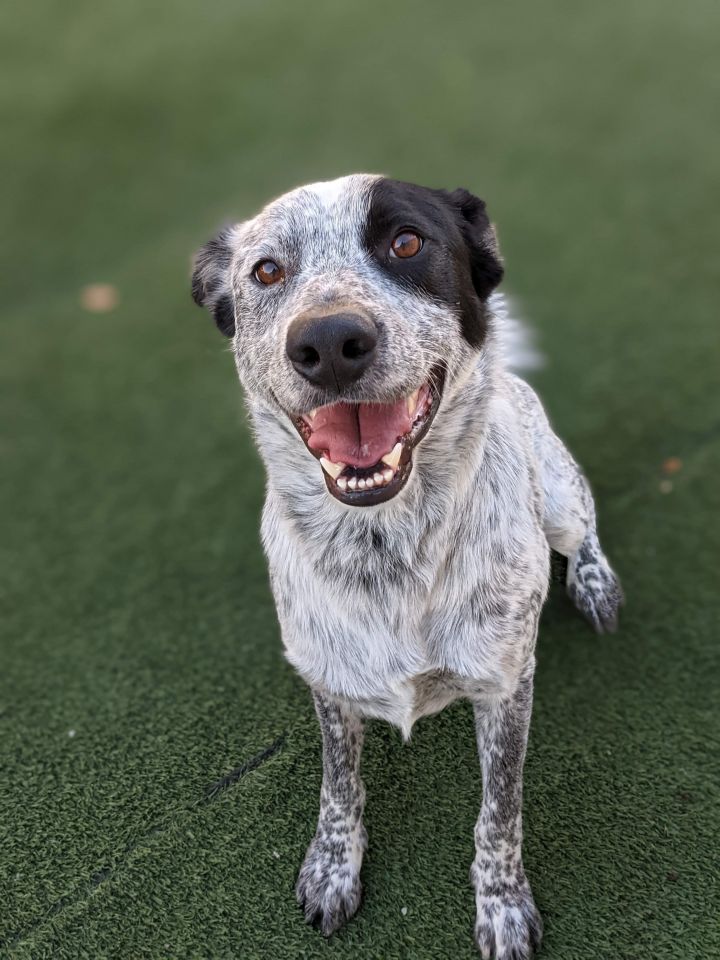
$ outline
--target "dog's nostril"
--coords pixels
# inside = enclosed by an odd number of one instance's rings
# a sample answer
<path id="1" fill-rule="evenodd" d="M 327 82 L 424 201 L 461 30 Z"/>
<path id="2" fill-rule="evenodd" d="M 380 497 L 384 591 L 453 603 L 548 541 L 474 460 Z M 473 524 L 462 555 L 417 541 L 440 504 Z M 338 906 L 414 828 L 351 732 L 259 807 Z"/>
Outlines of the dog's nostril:
<path id="1" fill-rule="evenodd" d="M 301 365 L 309 368 L 316 366 L 320 363 L 320 356 L 318 352 L 314 347 L 306 346 L 302 348 L 301 347 L 300 356 L 297 358 Z"/>
<path id="2" fill-rule="evenodd" d="M 362 358 L 372 351 L 374 344 L 367 342 L 360 338 L 353 338 L 344 342 L 342 349 L 342 355 L 346 358 L 352 360 Z"/>

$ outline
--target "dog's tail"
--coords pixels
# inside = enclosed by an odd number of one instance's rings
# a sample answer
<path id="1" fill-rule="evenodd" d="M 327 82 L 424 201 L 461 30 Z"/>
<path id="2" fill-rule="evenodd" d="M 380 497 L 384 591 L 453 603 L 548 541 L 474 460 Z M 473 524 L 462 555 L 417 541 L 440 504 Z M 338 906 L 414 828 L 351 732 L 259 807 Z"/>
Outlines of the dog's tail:
<path id="1" fill-rule="evenodd" d="M 493 317 L 493 328 L 505 365 L 514 372 L 520 372 L 541 368 L 544 364 L 544 357 L 537 347 L 534 331 L 522 320 L 518 316 L 515 307 L 503 293 L 494 293 L 487 302 Z"/>

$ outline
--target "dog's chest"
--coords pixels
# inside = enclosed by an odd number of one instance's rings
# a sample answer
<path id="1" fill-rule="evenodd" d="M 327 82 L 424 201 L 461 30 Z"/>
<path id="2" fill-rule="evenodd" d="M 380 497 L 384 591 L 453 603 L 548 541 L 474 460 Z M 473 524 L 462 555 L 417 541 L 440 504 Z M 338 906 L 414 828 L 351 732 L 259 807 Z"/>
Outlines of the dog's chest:
<path id="1" fill-rule="evenodd" d="M 352 564 L 339 553 L 317 557 L 298 554 L 298 543 L 287 539 L 277 556 L 265 537 L 271 559 L 273 585 L 288 659 L 310 685 L 353 704 L 365 715 L 385 719 L 408 733 L 417 718 L 439 711 L 455 699 L 484 692 L 501 692 L 513 679 L 529 652 L 518 645 L 522 611 L 534 579 L 526 574 L 521 586 L 514 572 L 499 562 L 481 539 L 465 537 L 456 539 L 450 552 L 445 544 L 430 543 L 426 563 L 418 553 L 410 564 L 399 553 L 387 552 L 383 563 L 353 548 Z"/>
<path id="2" fill-rule="evenodd" d="M 532 506 L 533 496 L 527 472 L 519 468 L 514 476 L 500 477 L 487 466 L 465 492 L 430 510 L 430 496 L 418 496 L 382 523 L 365 514 L 341 514 L 324 508 L 303 510 L 298 500 L 289 516 L 286 504 L 269 496 L 263 516 L 263 535 L 287 657 L 310 686 L 353 703 L 367 715 L 382 717 L 408 731 L 418 717 L 435 712 L 458 697 L 511 690 L 534 646 L 534 628 L 547 585 L 547 543 Z M 512 462 L 522 463 L 519 453 Z"/>

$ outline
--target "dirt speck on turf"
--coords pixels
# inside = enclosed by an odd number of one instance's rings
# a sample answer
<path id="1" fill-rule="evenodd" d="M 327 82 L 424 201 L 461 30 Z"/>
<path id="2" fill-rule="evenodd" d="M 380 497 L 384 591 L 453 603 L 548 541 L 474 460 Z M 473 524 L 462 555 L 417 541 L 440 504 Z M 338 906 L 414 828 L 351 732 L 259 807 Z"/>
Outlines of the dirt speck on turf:
<path id="1" fill-rule="evenodd" d="M 117 288 L 110 284 L 99 283 L 88 285 L 82 288 L 80 295 L 80 301 L 83 308 L 89 312 L 98 313 L 106 313 L 115 309 L 119 302 L 119 294 Z"/>

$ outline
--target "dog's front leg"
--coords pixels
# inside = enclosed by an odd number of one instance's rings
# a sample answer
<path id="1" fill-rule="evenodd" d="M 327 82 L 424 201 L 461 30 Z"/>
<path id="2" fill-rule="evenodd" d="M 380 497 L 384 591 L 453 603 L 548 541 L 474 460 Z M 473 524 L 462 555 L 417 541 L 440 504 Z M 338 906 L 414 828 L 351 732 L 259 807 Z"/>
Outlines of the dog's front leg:
<path id="1" fill-rule="evenodd" d="M 359 771 L 363 734 L 363 721 L 345 706 L 314 691 L 315 704 L 321 727 L 323 743 L 323 775 L 317 831 L 309 847 L 297 881 L 296 894 L 307 921 L 316 924 L 325 936 L 329 936 L 357 911 L 361 897 L 360 869 L 367 842 L 367 835 L 362 822 L 364 790 Z"/>
<path id="2" fill-rule="evenodd" d="M 532 702 L 532 674 L 520 681 L 514 696 L 476 699 L 474 703 L 477 735 L 483 778 L 483 801 L 475 832 L 476 855 L 471 870 L 471 878 L 476 891 L 476 941 L 483 957 L 501 960 L 527 960 L 539 946 L 542 935 L 542 924 L 522 865 L 522 777 Z"/>

